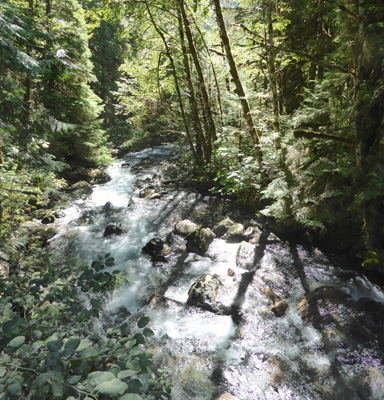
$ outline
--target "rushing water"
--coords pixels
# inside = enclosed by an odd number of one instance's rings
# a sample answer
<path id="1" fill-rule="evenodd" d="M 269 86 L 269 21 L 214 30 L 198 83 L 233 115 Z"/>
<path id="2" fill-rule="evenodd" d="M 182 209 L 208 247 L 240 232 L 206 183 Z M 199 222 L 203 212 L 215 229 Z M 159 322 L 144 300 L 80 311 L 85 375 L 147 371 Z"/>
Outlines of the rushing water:
<path id="1" fill-rule="evenodd" d="M 255 268 L 248 270 L 236 266 L 236 254 L 240 243 L 228 243 L 221 239 L 215 239 L 204 256 L 184 251 L 173 251 L 168 257 L 168 263 L 155 263 L 140 250 L 153 237 L 166 238 L 178 221 L 188 218 L 211 228 L 223 215 L 232 213 L 229 202 L 190 191 L 162 188 L 161 198 L 149 200 L 139 199 L 128 205 L 130 198 L 139 196 L 138 186 L 159 178 L 159 164 L 172 161 L 173 147 L 165 146 L 130 155 L 107 169 L 113 180 L 105 184 L 96 186 L 90 198 L 73 202 L 59 222 L 60 231 L 51 244 L 66 262 L 90 263 L 100 254 L 111 253 L 115 259 L 115 268 L 126 272 L 130 282 L 115 289 L 105 304 L 104 316 L 100 322 L 100 329 L 124 321 L 133 321 L 143 314 L 150 316 L 150 325 L 155 333 L 151 345 L 157 367 L 169 367 L 170 378 L 173 382 L 172 398 L 176 400 L 235 399 L 239 400 L 274 399 L 384 399 L 383 344 L 375 335 L 374 331 L 382 322 L 379 310 L 363 332 L 354 336 L 353 329 L 360 317 L 353 304 L 363 297 L 376 301 L 367 305 L 384 303 L 384 292 L 365 278 L 350 271 L 341 270 L 318 249 L 280 239 L 266 231 L 256 248 Z M 235 303 L 240 312 L 240 321 L 231 315 L 221 315 L 186 305 L 189 287 L 203 274 L 217 275 L 224 285 L 223 302 L 230 305 Z M 317 315 L 304 318 L 297 306 L 305 296 L 322 286 L 331 286 L 346 297 L 350 296 L 350 302 L 319 300 L 316 304 Z M 270 311 L 272 303 L 263 293 L 262 288 L 268 288 L 282 296 L 289 306 L 284 316 L 278 318 Z M 124 231 L 121 236 L 103 237 L 105 227 L 111 223 L 119 225 Z M 171 300 L 164 304 L 147 304 L 153 294 L 160 294 Z M 254 223 L 238 210 L 236 215 L 245 225 Z M 356 316 L 356 320 L 349 321 L 352 314 Z M 227 275 L 230 268 L 235 274 Z"/>

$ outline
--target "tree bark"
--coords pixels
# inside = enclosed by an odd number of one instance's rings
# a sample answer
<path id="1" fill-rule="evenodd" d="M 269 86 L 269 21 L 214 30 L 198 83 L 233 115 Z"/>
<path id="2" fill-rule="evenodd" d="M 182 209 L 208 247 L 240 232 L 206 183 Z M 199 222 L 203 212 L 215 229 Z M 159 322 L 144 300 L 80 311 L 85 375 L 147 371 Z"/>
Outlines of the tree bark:
<path id="1" fill-rule="evenodd" d="M 220 3 L 220 0 L 213 0 L 217 22 L 219 28 L 221 40 L 224 46 L 225 51 L 230 70 L 230 72 L 236 88 L 236 93 L 239 97 L 241 104 L 244 118 L 247 124 L 249 133 L 254 145 L 256 158 L 260 168 L 262 171 L 263 167 L 262 165 L 263 157 L 260 145 L 259 136 L 254 123 L 250 107 L 246 97 L 245 91 L 239 76 L 235 60 L 232 53 L 230 44 L 225 25 Z"/>
<path id="2" fill-rule="evenodd" d="M 186 134 L 188 139 L 193 157 L 197 166 L 199 162 L 194 146 L 188 123 L 186 116 L 183 102 L 179 85 L 178 81 L 177 72 L 172 55 L 165 37 L 163 33 L 156 23 L 154 19 L 149 6 L 147 0 L 145 0 L 145 5 L 152 23 L 155 29 L 161 38 L 164 44 L 166 50 L 166 54 L 171 64 L 172 74 L 174 78 L 177 95 L 180 109 Z"/>
<path id="3" fill-rule="evenodd" d="M 178 9 L 179 25 L 179 32 L 182 50 L 184 70 L 188 84 L 189 94 L 189 99 L 191 107 L 193 118 L 194 125 L 196 133 L 196 148 L 198 157 L 202 158 L 202 154 L 204 154 L 204 160 L 208 163 L 210 162 L 211 152 L 205 138 L 199 115 L 198 104 L 195 96 L 195 92 L 192 79 L 188 57 L 187 49 L 185 45 L 184 30 L 182 18 L 180 9 Z"/>
<path id="4" fill-rule="evenodd" d="M 210 151 L 212 150 L 213 143 L 217 138 L 216 127 L 210 105 L 210 103 L 205 81 L 204 75 L 201 67 L 196 48 L 194 42 L 189 22 L 184 5 L 184 0 L 179 0 L 180 8 L 182 15 L 187 39 L 191 56 L 192 56 L 197 73 L 201 91 L 201 95 L 203 100 L 203 104 L 205 115 L 207 119 L 209 134 L 209 139 L 208 143 Z"/>
<path id="5" fill-rule="evenodd" d="M 275 140 L 276 149 L 281 149 L 280 115 L 278 89 L 275 64 L 276 60 L 276 48 L 274 45 L 274 34 L 272 18 L 272 4 L 273 3 L 269 2 L 267 10 L 267 15 L 268 35 L 267 39 L 268 51 L 268 57 L 267 61 L 268 71 L 268 77 L 272 94 L 273 127 L 273 130 L 276 135 L 278 135 Z"/>

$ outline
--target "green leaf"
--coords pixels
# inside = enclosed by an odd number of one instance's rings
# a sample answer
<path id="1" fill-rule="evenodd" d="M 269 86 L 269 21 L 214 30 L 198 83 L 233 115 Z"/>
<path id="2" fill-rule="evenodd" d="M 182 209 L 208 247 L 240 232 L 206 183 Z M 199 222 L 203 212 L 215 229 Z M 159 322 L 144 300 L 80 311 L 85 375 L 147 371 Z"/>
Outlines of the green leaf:
<path id="1" fill-rule="evenodd" d="M 115 397 L 119 395 L 121 395 L 127 390 L 128 386 L 126 383 L 121 381 L 120 379 L 114 378 L 115 379 L 105 382 L 104 382 L 95 387 L 95 391 L 96 391 L 108 397 Z"/>
<path id="2" fill-rule="evenodd" d="M 130 348 L 134 347 L 136 344 L 136 339 L 132 340 L 131 340 L 126 343 L 125 344 L 124 346 L 129 349 Z"/>
<path id="3" fill-rule="evenodd" d="M 140 328 L 144 328 L 149 322 L 149 317 L 145 316 L 141 318 L 137 323 L 138 327 Z"/>
<path id="4" fill-rule="evenodd" d="M 91 340 L 87 339 L 82 339 L 79 346 L 77 347 L 76 352 L 80 352 L 92 346 L 93 344 Z"/>
<path id="5" fill-rule="evenodd" d="M 69 351 L 72 352 L 76 350 L 79 346 L 81 341 L 80 338 L 70 338 L 69 340 L 65 342 L 64 349 Z"/>
<path id="6" fill-rule="evenodd" d="M 115 259 L 112 257 L 110 257 L 105 260 L 105 265 L 109 267 L 113 266 L 114 264 Z"/>
<path id="7" fill-rule="evenodd" d="M 10 347 L 16 348 L 16 349 L 20 347 L 24 344 L 25 340 L 25 336 L 18 336 L 11 340 L 11 342 L 9 344 Z"/>
<path id="8" fill-rule="evenodd" d="M 20 383 L 16 382 L 17 383 L 13 383 L 7 386 L 7 392 L 12 395 L 15 396 L 21 396 L 22 392 L 22 388 Z"/>
<path id="9" fill-rule="evenodd" d="M 98 356 L 99 354 L 98 350 L 97 350 L 93 348 L 88 348 L 79 353 L 79 357 L 84 358 L 90 358 Z"/>
<path id="10" fill-rule="evenodd" d="M 53 382 L 52 387 L 52 392 L 54 396 L 59 397 L 61 398 L 63 394 L 63 385 L 61 383 L 57 382 Z"/>
<path id="11" fill-rule="evenodd" d="M 98 271 L 104 267 L 103 263 L 100 261 L 95 261 L 91 264 L 92 268 L 93 268 L 97 271 Z"/>
<path id="12" fill-rule="evenodd" d="M 6 368 L 0 368 L 0 378 L 4 376 L 6 374 L 7 370 Z"/>
<path id="13" fill-rule="evenodd" d="M 51 340 L 48 342 L 46 342 L 46 344 L 48 348 L 51 352 L 58 352 L 61 348 L 62 344 L 60 340 Z"/>
<path id="14" fill-rule="evenodd" d="M 128 384 L 128 388 L 129 392 L 138 394 L 141 393 L 142 389 L 142 385 L 140 381 L 141 380 L 136 379 L 132 379 Z"/>
<path id="15" fill-rule="evenodd" d="M 145 344 L 145 340 L 144 336 L 140 333 L 136 333 L 134 336 L 134 337 L 136 340 L 137 344 Z"/>
<path id="16" fill-rule="evenodd" d="M 126 394 L 119 398 L 119 400 L 142 400 L 142 397 L 141 397 L 137 394 L 128 393 L 130 394 Z"/>
<path id="17" fill-rule="evenodd" d="M 135 357 L 136 356 L 144 353 L 144 352 L 140 347 L 136 347 L 134 348 L 130 351 L 130 355 L 131 357 Z"/>
<path id="18" fill-rule="evenodd" d="M 90 373 L 87 378 L 88 383 L 93 387 L 95 387 L 105 382 L 111 381 L 111 380 L 115 379 L 115 378 L 114 374 L 108 371 L 96 371 L 91 373 Z"/>
<path id="19" fill-rule="evenodd" d="M 122 379 L 127 379 L 125 378 L 130 377 L 135 375 L 139 372 L 134 370 L 128 369 L 130 370 L 124 370 L 119 372 L 117 376 L 117 378 Z"/>
<path id="20" fill-rule="evenodd" d="M 146 327 L 143 331 L 143 335 L 147 337 L 151 337 L 154 336 L 154 332 L 149 328 Z"/>

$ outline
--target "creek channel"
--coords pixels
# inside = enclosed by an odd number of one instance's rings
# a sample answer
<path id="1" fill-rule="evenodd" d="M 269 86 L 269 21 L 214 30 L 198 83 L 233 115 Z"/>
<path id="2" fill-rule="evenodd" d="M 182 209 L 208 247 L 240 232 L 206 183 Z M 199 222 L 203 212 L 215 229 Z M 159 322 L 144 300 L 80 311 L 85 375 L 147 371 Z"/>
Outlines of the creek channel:
<path id="1" fill-rule="evenodd" d="M 172 399 L 177 400 L 336 399 L 384 399 L 384 291 L 363 276 L 339 266 L 337 260 L 329 257 L 316 247 L 279 237 L 245 212 L 234 207 L 229 200 L 202 194 L 170 184 L 169 171 L 177 175 L 178 171 L 172 164 L 176 156 L 174 147 L 166 145 L 131 154 L 106 169 L 112 178 L 108 183 L 94 186 L 91 196 L 76 201 L 67 208 L 57 223 L 59 231 L 50 244 L 59 262 L 69 265 L 76 262 L 91 263 L 98 256 L 110 252 L 115 259 L 114 269 L 125 271 L 130 282 L 119 286 L 107 296 L 98 329 L 102 330 L 126 322 L 133 326 L 142 315 L 150 316 L 150 327 L 155 333 L 150 345 L 156 368 L 169 368 L 169 379 L 173 382 Z M 203 255 L 187 250 L 185 238 L 175 232 L 175 224 L 187 219 L 201 226 L 213 229 L 225 217 L 242 224 L 246 231 L 231 237 L 217 235 Z M 188 300 L 190 287 L 202 276 L 211 279 L 218 284 L 208 287 L 208 306 L 194 305 Z M 164 240 L 167 251 L 159 258 L 152 258 L 141 250 L 154 237 Z M 104 229 L 111 224 L 122 228 L 122 234 L 104 237 Z M 270 311 L 279 302 L 284 306 L 281 312 Z"/>

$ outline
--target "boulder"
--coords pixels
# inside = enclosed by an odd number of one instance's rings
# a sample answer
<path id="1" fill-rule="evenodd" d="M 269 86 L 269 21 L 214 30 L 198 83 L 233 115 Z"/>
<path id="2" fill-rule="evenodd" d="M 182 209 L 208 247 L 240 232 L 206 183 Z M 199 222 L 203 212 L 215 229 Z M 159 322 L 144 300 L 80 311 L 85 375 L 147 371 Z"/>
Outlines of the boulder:
<path id="1" fill-rule="evenodd" d="M 142 251 L 147 254 L 151 256 L 152 261 L 163 262 L 167 262 L 167 260 L 165 256 L 166 253 L 167 255 L 167 247 L 165 242 L 161 239 L 157 238 L 152 238 L 142 249 Z"/>
<path id="2" fill-rule="evenodd" d="M 112 224 L 111 224 L 107 226 L 104 231 L 104 235 L 102 236 L 107 237 L 113 235 L 121 235 L 123 232 L 123 230 L 116 225 Z"/>
<path id="3" fill-rule="evenodd" d="M 234 223 L 231 219 L 227 218 L 225 218 L 225 219 L 221 221 L 214 226 L 213 231 L 217 237 L 221 238 L 222 237 L 223 237 L 234 224 Z"/>
<path id="4" fill-rule="evenodd" d="M 74 183 L 69 189 L 69 191 L 72 193 L 77 192 L 82 194 L 85 195 L 91 194 L 93 190 L 91 184 L 85 181 L 81 181 Z"/>
<path id="5" fill-rule="evenodd" d="M 198 226 L 193 222 L 189 220 L 183 220 L 179 222 L 178 222 L 175 227 L 175 233 L 180 235 L 183 236 L 187 236 L 195 232 L 198 228 Z"/>
<path id="6" fill-rule="evenodd" d="M 47 225 L 45 224 L 50 224 L 54 222 L 55 222 L 56 218 L 54 214 L 50 213 L 47 213 L 42 217 L 41 222 L 42 224 Z"/>
<path id="7" fill-rule="evenodd" d="M 121 168 L 126 168 L 130 167 L 130 163 L 129 162 L 125 162 L 121 164 Z"/>
<path id="8" fill-rule="evenodd" d="M 229 242 L 233 243 L 240 242 L 245 239 L 245 230 L 243 225 L 239 223 L 234 223 L 228 230 L 224 236 L 225 239 Z"/>
<path id="9" fill-rule="evenodd" d="M 213 240 L 216 235 L 208 228 L 200 228 L 186 237 L 187 243 L 187 249 L 191 252 L 193 252 L 203 256 L 205 254 Z"/>
<path id="10" fill-rule="evenodd" d="M 109 201 L 105 203 L 103 207 L 103 210 L 106 215 L 110 214 L 113 208 L 113 204 Z"/>
<path id="11" fill-rule="evenodd" d="M 89 175 L 90 183 L 95 184 L 101 184 L 109 182 L 111 180 L 111 176 L 106 172 L 100 169 L 93 169 L 89 171 Z"/>
<path id="12" fill-rule="evenodd" d="M 254 257 L 255 259 L 255 254 L 256 246 L 252 244 L 245 241 L 242 241 L 237 251 L 236 258 L 236 263 L 237 267 L 242 268 L 249 270 L 253 270 L 255 263 Z"/>
<path id="13" fill-rule="evenodd" d="M 212 275 L 206 274 L 200 276 L 195 283 L 193 283 L 188 292 L 188 297 L 187 304 L 193 306 L 199 307 L 208 311 L 219 313 L 227 313 L 225 308 L 222 304 L 217 301 L 218 293 L 219 289 L 223 286 L 219 279 Z"/>

